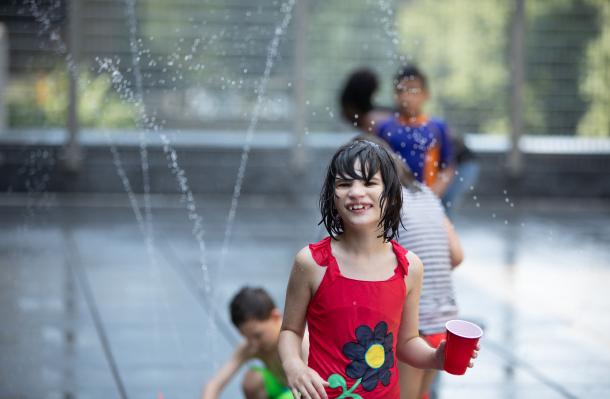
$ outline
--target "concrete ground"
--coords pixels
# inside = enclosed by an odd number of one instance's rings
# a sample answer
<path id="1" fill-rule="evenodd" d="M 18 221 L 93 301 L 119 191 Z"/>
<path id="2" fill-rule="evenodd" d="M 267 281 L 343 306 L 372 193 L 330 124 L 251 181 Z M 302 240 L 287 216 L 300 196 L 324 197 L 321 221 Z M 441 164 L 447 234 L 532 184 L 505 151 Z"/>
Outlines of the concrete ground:
<path id="1" fill-rule="evenodd" d="M 126 195 L 3 194 L 0 198 L 0 398 L 196 398 L 213 371 L 229 356 L 238 336 L 228 321 L 227 304 L 233 293 L 244 284 L 265 286 L 281 306 L 291 260 L 298 249 L 319 237 L 315 197 L 292 200 L 251 196 L 241 198 L 224 266 L 219 267 L 230 197 L 197 197 L 197 206 L 204 230 L 202 243 L 197 241 L 184 203 L 177 197 L 152 197 L 152 236 L 146 246 L 145 225 L 139 225 Z M 559 398 L 610 397 L 610 298 L 607 285 L 610 280 L 610 205 L 591 201 L 514 202 L 509 198 L 505 201 L 472 200 L 454 218 L 466 252 L 466 260 L 454 275 L 463 317 L 484 325 L 485 333 L 476 367 L 459 377 L 443 374 L 438 391 L 439 398 Z M 222 398 L 241 398 L 238 378 L 227 389 Z"/>

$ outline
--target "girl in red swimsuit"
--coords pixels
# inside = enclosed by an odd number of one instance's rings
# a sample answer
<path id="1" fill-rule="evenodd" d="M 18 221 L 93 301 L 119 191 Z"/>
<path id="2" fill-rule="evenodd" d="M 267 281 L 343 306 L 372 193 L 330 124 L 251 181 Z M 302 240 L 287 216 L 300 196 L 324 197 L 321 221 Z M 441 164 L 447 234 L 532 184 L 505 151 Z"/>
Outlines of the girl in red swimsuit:
<path id="1" fill-rule="evenodd" d="M 370 141 L 358 139 L 340 148 L 330 163 L 320 198 L 322 220 L 330 236 L 301 250 L 296 256 L 288 284 L 282 329 L 279 344 L 280 355 L 290 388 L 296 398 L 313 398 L 399 399 L 400 394 L 396 364 L 397 358 L 415 367 L 441 369 L 444 361 L 444 343 L 434 350 L 418 334 L 418 304 L 422 281 L 423 267 L 418 257 L 393 241 L 399 227 L 402 202 L 401 187 L 393 159 L 384 147 Z M 309 330 L 310 348 L 307 366 L 301 359 L 300 349 L 306 323 Z"/>

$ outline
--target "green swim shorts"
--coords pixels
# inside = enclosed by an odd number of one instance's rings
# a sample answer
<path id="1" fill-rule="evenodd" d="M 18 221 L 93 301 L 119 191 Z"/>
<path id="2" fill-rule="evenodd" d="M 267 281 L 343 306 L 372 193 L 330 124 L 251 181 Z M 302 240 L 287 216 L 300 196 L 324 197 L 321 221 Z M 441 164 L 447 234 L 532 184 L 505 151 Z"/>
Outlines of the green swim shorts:
<path id="1" fill-rule="evenodd" d="M 254 366 L 250 369 L 258 373 L 262 376 L 264 385 L 267 395 L 269 399 L 293 399 L 292 392 L 278 380 L 278 378 L 267 369 L 263 367 Z"/>

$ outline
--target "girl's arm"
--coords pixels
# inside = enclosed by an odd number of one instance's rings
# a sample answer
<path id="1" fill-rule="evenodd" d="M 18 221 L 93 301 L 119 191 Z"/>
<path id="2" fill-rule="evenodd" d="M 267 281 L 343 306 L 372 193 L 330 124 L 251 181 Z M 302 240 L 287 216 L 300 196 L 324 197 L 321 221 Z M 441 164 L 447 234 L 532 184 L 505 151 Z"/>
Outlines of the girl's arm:
<path id="1" fill-rule="evenodd" d="M 296 256 L 287 287 L 283 321 L 279 341 L 279 353 L 289 386 L 294 396 L 306 398 L 323 399 L 328 398 L 323 387 L 329 384 L 321 378 L 316 372 L 308 367 L 303 359 L 302 343 L 305 330 L 306 310 L 312 295 L 313 283 L 316 279 L 315 270 L 316 265 L 312 265 L 313 260 L 308 248 L 304 248 Z"/>
<path id="2" fill-rule="evenodd" d="M 441 345 L 438 350 L 431 348 L 423 339 L 419 337 L 418 320 L 419 299 L 421 290 L 423 275 L 423 266 L 421 261 L 413 252 L 408 252 L 407 257 L 409 264 L 409 271 L 405 280 L 407 291 L 407 296 L 405 300 L 397 345 L 397 355 L 400 360 L 414 367 L 422 369 L 442 369 L 444 358 L 444 344 Z"/>
<path id="3" fill-rule="evenodd" d="M 306 327 L 305 330 L 302 341 L 301 348 L 301 357 L 303 361 L 307 364 L 308 363 L 309 351 L 309 335 L 308 330 Z"/>
<path id="4" fill-rule="evenodd" d="M 229 361 L 226 362 L 217 373 L 206 385 L 202 395 L 202 399 L 215 399 L 219 397 L 222 390 L 243 364 L 248 360 L 250 349 L 248 343 L 243 341 L 238 347 L 233 354 Z"/>
<path id="5" fill-rule="evenodd" d="M 448 218 L 445 215 L 444 219 L 444 223 L 445 229 L 447 233 L 449 246 L 450 256 L 450 260 L 452 268 L 459 266 L 462 262 L 464 258 L 464 253 L 457 234 L 455 231 L 454 227 Z"/>

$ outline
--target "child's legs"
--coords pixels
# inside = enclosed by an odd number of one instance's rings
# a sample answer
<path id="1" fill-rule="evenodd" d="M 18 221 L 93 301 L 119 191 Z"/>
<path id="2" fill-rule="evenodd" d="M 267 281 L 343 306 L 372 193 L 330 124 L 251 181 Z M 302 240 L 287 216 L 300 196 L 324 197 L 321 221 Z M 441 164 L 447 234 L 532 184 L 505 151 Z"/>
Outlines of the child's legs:
<path id="1" fill-rule="evenodd" d="M 434 370 L 430 369 L 429 370 L 425 370 L 423 375 L 422 382 L 419 395 L 418 396 L 419 398 L 423 398 L 425 394 L 427 394 L 429 391 L 435 376 L 436 376 L 438 370 Z"/>
<path id="2" fill-rule="evenodd" d="M 246 374 L 242 383 L 242 386 L 246 399 L 293 399 L 293 396 L 290 390 L 280 382 L 278 378 L 266 368 L 255 366 L 250 369 Z"/>
<path id="3" fill-rule="evenodd" d="M 265 388 L 264 379 L 262 374 L 260 370 L 254 369 L 249 369 L 246 373 L 242 382 L 242 389 L 246 398 L 247 399 L 269 399 Z"/>
<path id="4" fill-rule="evenodd" d="M 402 362 L 398 362 L 400 390 L 400 395 L 401 399 L 419 399 L 423 381 L 425 370 L 412 367 Z"/>
<path id="5" fill-rule="evenodd" d="M 422 399 L 428 399 L 428 394 L 433 382 L 434 378 L 437 374 L 437 370 L 425 370 L 424 376 L 422 378 L 422 383 L 420 389 L 420 393 L 418 397 Z M 422 335 L 422 337 L 431 347 L 436 349 L 442 341 L 446 339 L 446 332 L 442 332 L 438 333 L 426 335 Z"/>

